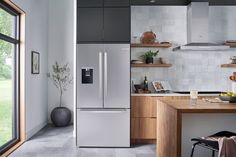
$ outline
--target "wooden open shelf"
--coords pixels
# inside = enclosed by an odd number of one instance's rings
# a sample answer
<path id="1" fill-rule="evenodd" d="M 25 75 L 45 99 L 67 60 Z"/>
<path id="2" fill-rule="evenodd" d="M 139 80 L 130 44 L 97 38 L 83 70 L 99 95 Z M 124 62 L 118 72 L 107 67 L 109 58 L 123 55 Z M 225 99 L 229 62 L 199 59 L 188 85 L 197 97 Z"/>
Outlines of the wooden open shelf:
<path id="1" fill-rule="evenodd" d="M 172 46 L 170 42 L 170 44 L 162 44 L 158 43 L 150 44 L 134 43 L 130 45 L 132 46 L 130 47 L 134 47 L 135 48 L 136 47 L 137 48 L 141 47 L 139 48 L 146 47 L 151 47 L 164 48 L 168 48 Z"/>
<path id="2" fill-rule="evenodd" d="M 227 42 L 223 44 L 231 47 L 236 47 L 236 42 Z"/>
<path id="3" fill-rule="evenodd" d="M 160 67 L 167 68 L 172 66 L 172 64 L 131 64 L 131 67 Z"/>
<path id="4" fill-rule="evenodd" d="M 227 68 L 231 68 L 235 67 L 236 69 L 236 64 L 222 64 L 221 67 Z"/>

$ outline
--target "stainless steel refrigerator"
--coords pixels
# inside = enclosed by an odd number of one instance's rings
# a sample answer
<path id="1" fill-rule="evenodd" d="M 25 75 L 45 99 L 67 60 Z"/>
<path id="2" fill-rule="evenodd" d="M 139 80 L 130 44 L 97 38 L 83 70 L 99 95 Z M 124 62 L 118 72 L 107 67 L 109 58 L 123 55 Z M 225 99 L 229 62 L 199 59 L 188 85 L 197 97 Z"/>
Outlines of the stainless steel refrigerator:
<path id="1" fill-rule="evenodd" d="M 77 47 L 77 145 L 80 147 L 130 147 L 130 44 L 78 44 Z"/>

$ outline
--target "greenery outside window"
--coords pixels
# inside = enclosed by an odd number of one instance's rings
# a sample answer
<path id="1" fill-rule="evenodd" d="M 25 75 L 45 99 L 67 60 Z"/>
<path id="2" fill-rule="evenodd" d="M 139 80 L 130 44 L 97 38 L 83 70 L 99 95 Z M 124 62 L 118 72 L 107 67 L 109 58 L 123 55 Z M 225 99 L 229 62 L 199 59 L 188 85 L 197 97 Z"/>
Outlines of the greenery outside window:
<path id="1" fill-rule="evenodd" d="M 17 142 L 19 141 L 19 89 L 20 91 L 19 84 L 19 68 L 20 44 L 20 24 L 19 26 L 20 20 L 20 14 L 6 3 L 4 1 L 0 1 L 0 155 L 10 148 Z"/>

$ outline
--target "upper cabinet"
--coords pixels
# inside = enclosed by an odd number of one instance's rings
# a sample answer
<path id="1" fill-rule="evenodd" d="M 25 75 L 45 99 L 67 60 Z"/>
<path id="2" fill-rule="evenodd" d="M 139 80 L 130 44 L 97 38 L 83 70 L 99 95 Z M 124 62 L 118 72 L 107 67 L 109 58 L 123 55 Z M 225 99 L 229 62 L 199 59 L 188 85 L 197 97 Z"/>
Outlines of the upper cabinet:
<path id="1" fill-rule="evenodd" d="M 78 0 L 77 19 L 77 43 L 106 42 L 110 42 L 114 43 L 116 42 L 123 43 L 130 42 L 130 11 L 129 0 Z"/>
<path id="2" fill-rule="evenodd" d="M 130 3 L 130 1 L 128 0 L 104 0 L 104 7 L 129 7 Z"/>
<path id="3" fill-rule="evenodd" d="M 108 41 L 115 42 L 129 42 L 130 40 L 130 9 L 128 8 L 105 8 L 104 11 L 104 41 L 110 42 Z"/>
<path id="4" fill-rule="evenodd" d="M 103 7 L 103 0 L 77 0 L 77 6 L 80 7 Z"/>
<path id="5" fill-rule="evenodd" d="M 78 8 L 77 23 L 77 38 L 78 42 L 98 42 L 103 40 L 103 9 L 101 8 L 80 8 L 79 10 Z"/>
<path id="6" fill-rule="evenodd" d="M 130 4 L 130 0 L 77 0 L 77 6 L 80 7 L 104 7 L 102 6 L 107 7 L 128 7 Z"/>

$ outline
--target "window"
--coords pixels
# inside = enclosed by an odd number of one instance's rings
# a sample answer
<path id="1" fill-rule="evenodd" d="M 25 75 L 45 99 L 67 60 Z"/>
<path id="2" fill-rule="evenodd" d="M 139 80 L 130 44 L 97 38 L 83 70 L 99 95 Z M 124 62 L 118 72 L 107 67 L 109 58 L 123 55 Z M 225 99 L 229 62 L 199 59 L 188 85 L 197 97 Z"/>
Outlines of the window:
<path id="1" fill-rule="evenodd" d="M 11 147 L 17 142 L 19 141 L 19 53 L 20 53 L 19 49 L 20 29 L 19 25 L 20 21 L 20 14 L 12 8 L 6 3 L 0 0 L 0 155 L 5 151 Z"/>

